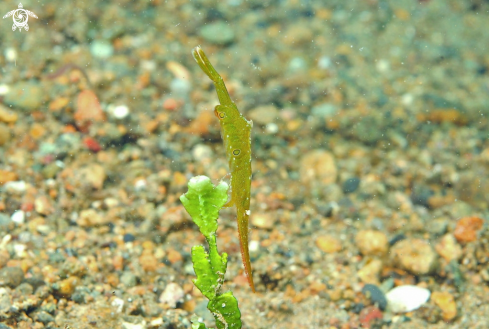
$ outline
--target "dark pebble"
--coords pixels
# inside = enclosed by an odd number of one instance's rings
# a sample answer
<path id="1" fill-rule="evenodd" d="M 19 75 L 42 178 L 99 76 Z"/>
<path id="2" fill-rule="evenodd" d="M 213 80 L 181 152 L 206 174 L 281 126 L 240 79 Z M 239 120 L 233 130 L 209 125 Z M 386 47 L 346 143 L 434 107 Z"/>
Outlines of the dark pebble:
<path id="1" fill-rule="evenodd" d="M 371 284 L 367 284 L 363 287 L 362 292 L 373 304 L 377 304 L 380 309 L 384 311 L 387 306 L 387 301 L 383 293 L 376 285 Z"/>
<path id="2" fill-rule="evenodd" d="M 360 179 L 355 177 L 353 178 L 348 179 L 343 183 L 343 187 L 342 188 L 344 193 L 351 193 L 357 190 L 358 187 L 360 183 Z"/>
<path id="3" fill-rule="evenodd" d="M 389 241 L 389 245 L 392 246 L 398 242 L 403 240 L 407 238 L 406 237 L 404 234 L 399 234 L 395 236 Z"/>
<path id="4" fill-rule="evenodd" d="M 49 256 L 49 261 L 55 263 L 61 263 L 65 261 L 66 259 L 66 257 L 61 253 L 57 251 L 56 252 L 50 253 Z"/>
<path id="5" fill-rule="evenodd" d="M 86 297 L 90 294 L 90 290 L 88 288 L 84 287 L 77 287 L 71 297 L 74 302 L 80 304 L 85 304 L 86 302 Z"/>
<path id="6" fill-rule="evenodd" d="M 422 185 L 418 185 L 413 187 L 413 191 L 411 195 L 411 199 L 413 203 L 414 204 L 423 206 L 429 208 L 429 198 L 434 195 L 434 193 L 429 187 Z"/>
<path id="7" fill-rule="evenodd" d="M 127 242 L 131 242 L 135 241 L 135 236 L 133 234 L 127 233 L 128 234 L 124 234 L 123 239 L 123 241 L 127 243 Z"/>
<path id="8" fill-rule="evenodd" d="M 356 314 L 358 314 L 364 309 L 365 305 L 362 303 L 355 303 L 351 309 L 352 312 Z"/>

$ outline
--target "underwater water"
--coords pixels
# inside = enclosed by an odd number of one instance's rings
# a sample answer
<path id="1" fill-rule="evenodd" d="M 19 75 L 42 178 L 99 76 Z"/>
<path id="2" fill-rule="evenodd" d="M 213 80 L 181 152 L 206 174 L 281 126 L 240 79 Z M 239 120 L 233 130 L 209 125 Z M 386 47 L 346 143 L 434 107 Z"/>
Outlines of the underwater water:
<path id="1" fill-rule="evenodd" d="M 198 328 L 197 319 L 210 327 L 226 328 L 207 308 L 209 295 L 214 315 L 220 319 L 219 304 L 227 311 L 231 306 L 213 299 L 230 290 L 237 299 L 243 328 L 488 328 L 489 300 L 489 119 L 489 2 L 482 0 L 249 1 L 241 0 L 211 1 L 51 1 L 0 2 L 0 63 L 0 328 Z M 229 186 L 230 207 L 222 207 L 224 200 L 197 188 L 194 206 L 181 204 L 191 178 L 206 175 L 214 185 Z M 221 81 L 192 50 L 199 45 Z M 210 258 L 193 259 L 192 250 L 211 253 Z M 219 255 L 227 252 L 227 264 L 216 256 L 213 238 Z M 249 287 L 252 276 L 256 293 Z"/>

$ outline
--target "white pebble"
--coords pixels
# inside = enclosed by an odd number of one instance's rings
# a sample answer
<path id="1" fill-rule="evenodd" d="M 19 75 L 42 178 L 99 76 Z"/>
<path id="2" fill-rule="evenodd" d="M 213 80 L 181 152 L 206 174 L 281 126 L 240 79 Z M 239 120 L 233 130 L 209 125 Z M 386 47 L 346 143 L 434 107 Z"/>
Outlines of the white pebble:
<path id="1" fill-rule="evenodd" d="M 213 152 L 210 146 L 203 144 L 196 144 L 192 150 L 192 154 L 194 158 L 195 161 L 199 162 L 203 161 L 207 159 L 211 159 L 213 156 Z"/>
<path id="2" fill-rule="evenodd" d="M 137 191 L 143 190 L 145 189 L 147 185 L 147 181 L 146 180 L 142 178 L 143 179 L 139 179 L 135 182 L 134 186 Z"/>
<path id="3" fill-rule="evenodd" d="M 414 98 L 412 94 L 408 93 L 402 95 L 401 100 L 402 104 L 406 106 L 409 106 L 413 104 Z"/>
<path id="4" fill-rule="evenodd" d="M 183 290 L 178 284 L 174 283 L 170 283 L 166 286 L 165 290 L 162 293 L 159 298 L 159 302 L 167 305 L 171 308 L 175 308 L 178 302 L 182 302 L 184 298 L 185 294 Z"/>
<path id="5" fill-rule="evenodd" d="M 144 70 L 149 71 L 153 71 L 157 69 L 157 66 L 155 61 L 149 60 L 142 60 L 140 64 L 141 69 Z"/>
<path id="6" fill-rule="evenodd" d="M 9 47 L 5 49 L 4 53 L 5 59 L 9 62 L 13 62 L 17 60 L 18 54 L 15 48 Z"/>
<path id="7" fill-rule="evenodd" d="M 331 57 L 326 56 L 322 56 L 318 61 L 318 67 L 321 69 L 328 69 L 332 66 L 332 62 L 330 58 Z"/>
<path id="8" fill-rule="evenodd" d="M 27 256 L 26 252 L 27 248 L 27 246 L 23 244 L 14 244 L 13 248 L 14 250 L 15 255 L 20 258 L 23 258 Z"/>
<path id="9" fill-rule="evenodd" d="M 129 114 L 129 109 L 127 106 L 123 105 L 118 105 L 120 106 L 116 106 L 112 109 L 112 113 L 114 117 L 118 119 L 122 119 L 128 116 Z"/>
<path id="10" fill-rule="evenodd" d="M 123 300 L 119 298 L 114 298 L 114 299 L 111 304 L 116 308 L 116 313 L 121 313 L 124 305 L 124 300 Z"/>
<path id="11" fill-rule="evenodd" d="M 14 223 L 19 224 L 23 224 L 25 221 L 25 212 L 21 210 L 17 210 L 19 211 L 16 211 L 12 214 L 11 219 Z"/>
<path id="12" fill-rule="evenodd" d="M 3 96 L 9 93 L 10 91 L 10 87 L 8 85 L 4 84 L 0 84 L 0 96 Z"/>
<path id="13" fill-rule="evenodd" d="M 399 286 L 391 290 L 386 294 L 386 298 L 388 302 L 388 306 L 391 311 L 395 313 L 403 313 L 410 312 L 419 308 L 423 304 L 429 300 L 431 292 L 427 289 L 412 285 L 402 285 L 404 286 Z"/>
<path id="14" fill-rule="evenodd" d="M 103 40 L 94 40 L 90 46 L 90 51 L 93 56 L 101 59 L 105 59 L 111 57 L 113 54 L 114 50 L 112 45 L 110 42 Z"/>
<path id="15" fill-rule="evenodd" d="M 387 60 L 381 59 L 376 64 L 376 69 L 381 73 L 387 73 L 389 70 L 390 72 L 390 64 Z"/>
<path id="16" fill-rule="evenodd" d="M 27 188 L 25 181 L 10 181 L 12 182 L 7 182 L 4 186 L 5 190 L 12 193 L 22 193 L 26 191 L 26 186 Z"/>
<path id="17" fill-rule="evenodd" d="M 257 252 L 259 249 L 259 242 L 255 240 L 251 240 L 253 241 L 250 241 L 249 246 L 249 251 L 252 252 Z"/>
<path id="18" fill-rule="evenodd" d="M 266 131 L 271 134 L 274 134 L 278 132 L 279 128 L 277 124 L 273 123 L 270 123 L 266 125 Z"/>

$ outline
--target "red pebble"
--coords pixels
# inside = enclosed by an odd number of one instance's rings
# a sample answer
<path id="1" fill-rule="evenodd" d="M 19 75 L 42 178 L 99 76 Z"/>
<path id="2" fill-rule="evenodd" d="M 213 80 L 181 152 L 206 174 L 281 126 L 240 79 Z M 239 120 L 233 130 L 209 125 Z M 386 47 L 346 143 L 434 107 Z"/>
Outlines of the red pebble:
<path id="1" fill-rule="evenodd" d="M 25 212 L 32 212 L 34 209 L 34 204 L 31 202 L 24 202 L 23 204 L 22 202 L 20 209 Z"/>
<path id="2" fill-rule="evenodd" d="M 377 307 L 371 306 L 366 308 L 361 311 L 359 316 L 360 324 L 361 322 L 363 328 L 370 328 L 373 323 L 377 320 L 382 320 L 383 318 L 382 312 Z"/>
<path id="3" fill-rule="evenodd" d="M 83 141 L 83 143 L 87 149 L 88 148 L 91 151 L 96 153 L 102 150 L 102 146 L 94 139 L 90 137 L 85 137 Z"/>

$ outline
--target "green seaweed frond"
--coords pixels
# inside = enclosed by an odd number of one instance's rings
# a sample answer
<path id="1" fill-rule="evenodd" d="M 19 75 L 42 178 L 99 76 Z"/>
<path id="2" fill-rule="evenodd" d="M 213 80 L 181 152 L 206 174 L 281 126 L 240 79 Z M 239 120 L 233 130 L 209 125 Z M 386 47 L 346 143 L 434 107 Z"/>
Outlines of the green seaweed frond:
<path id="1" fill-rule="evenodd" d="M 203 246 L 194 246 L 192 249 L 192 260 L 197 278 L 193 280 L 196 287 L 209 299 L 208 308 L 210 312 L 214 315 L 218 329 L 238 329 L 242 326 L 240 313 L 237 300 L 230 291 L 221 294 L 221 288 L 224 281 L 224 277 L 227 267 L 227 253 L 219 254 L 217 250 L 216 237 L 218 215 L 220 210 L 227 201 L 227 195 L 228 185 L 223 182 L 216 186 L 213 185 L 208 177 L 204 176 L 192 177 L 188 184 L 188 192 L 180 197 L 181 202 L 196 224 L 208 243 L 209 249 L 208 254 Z M 205 324 L 198 322 L 193 322 L 192 329 L 206 329 Z"/>

